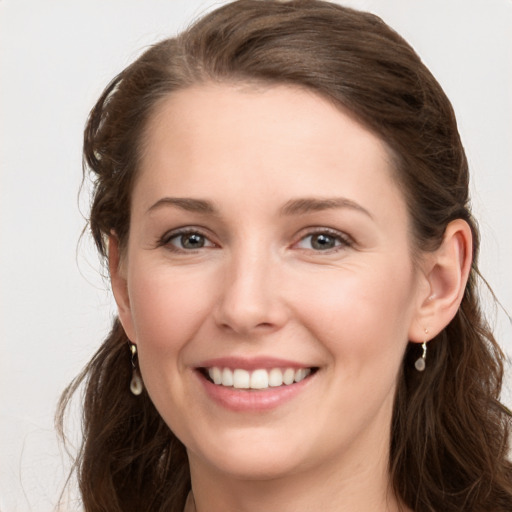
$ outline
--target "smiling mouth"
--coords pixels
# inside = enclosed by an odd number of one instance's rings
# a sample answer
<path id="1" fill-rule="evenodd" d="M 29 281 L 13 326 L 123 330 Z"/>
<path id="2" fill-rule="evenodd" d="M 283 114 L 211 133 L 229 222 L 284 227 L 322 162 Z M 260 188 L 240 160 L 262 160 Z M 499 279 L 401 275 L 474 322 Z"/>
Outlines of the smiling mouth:
<path id="1" fill-rule="evenodd" d="M 319 369 L 316 367 L 294 369 L 296 368 L 286 368 L 258 369 L 251 371 L 240 369 L 223 368 L 215 366 L 208 368 L 200 368 L 199 371 L 204 377 L 215 385 L 237 389 L 246 389 L 261 390 L 291 385 L 300 382 L 315 373 Z"/>

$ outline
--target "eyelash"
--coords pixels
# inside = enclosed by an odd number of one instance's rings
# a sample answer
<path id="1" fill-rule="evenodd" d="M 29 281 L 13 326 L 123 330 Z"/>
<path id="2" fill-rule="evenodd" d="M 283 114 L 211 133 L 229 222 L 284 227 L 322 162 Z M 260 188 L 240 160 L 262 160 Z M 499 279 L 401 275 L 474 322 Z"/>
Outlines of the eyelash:
<path id="1" fill-rule="evenodd" d="M 181 228 L 183 229 L 174 230 L 163 235 L 159 240 L 157 245 L 165 247 L 171 251 L 177 253 L 194 253 L 198 250 L 205 248 L 219 247 L 215 243 L 210 240 L 208 236 L 198 229 L 190 228 Z M 334 240 L 337 245 L 331 248 L 323 249 L 303 248 L 297 247 L 298 250 L 310 251 L 327 254 L 333 253 L 353 246 L 354 242 L 352 238 L 345 234 L 329 228 L 320 228 L 310 229 L 307 233 L 300 237 L 298 241 L 293 243 L 291 247 L 295 247 L 303 241 L 316 235 L 325 235 L 329 238 Z M 189 236 L 197 235 L 203 239 L 209 245 L 193 249 L 189 249 L 181 247 L 177 247 L 171 243 L 174 240 L 188 235 Z"/>
<path id="2" fill-rule="evenodd" d="M 158 242 L 158 246 L 163 246 L 167 248 L 173 252 L 182 253 L 189 253 L 194 252 L 205 247 L 201 247 L 197 249 L 189 249 L 177 247 L 172 244 L 172 240 L 187 236 L 197 235 L 201 237 L 211 245 L 206 246 L 209 248 L 217 245 L 210 241 L 209 237 L 200 230 L 195 228 L 183 228 L 168 232 L 162 236 Z"/>
<path id="3" fill-rule="evenodd" d="M 311 248 L 305 249 L 303 250 L 312 250 L 315 252 L 327 254 L 337 252 L 337 251 L 352 247 L 354 243 L 353 239 L 349 236 L 339 231 L 328 228 L 322 228 L 314 228 L 308 232 L 303 236 L 293 245 L 297 245 L 308 238 L 312 238 L 316 235 L 325 235 L 330 238 L 336 240 L 334 241 L 339 243 L 335 247 L 326 249 L 319 250 L 315 250 Z"/>

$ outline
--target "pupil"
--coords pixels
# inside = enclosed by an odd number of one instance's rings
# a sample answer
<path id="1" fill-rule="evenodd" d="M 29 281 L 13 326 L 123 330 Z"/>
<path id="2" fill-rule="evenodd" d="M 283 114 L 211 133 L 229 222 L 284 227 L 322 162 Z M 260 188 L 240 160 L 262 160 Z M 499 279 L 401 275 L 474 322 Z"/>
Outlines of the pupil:
<path id="1" fill-rule="evenodd" d="M 193 249 L 200 248 L 204 246 L 204 239 L 202 235 L 196 234 L 191 234 L 187 235 L 183 235 L 181 239 L 182 245 L 184 248 L 188 248 Z"/>
<path id="2" fill-rule="evenodd" d="M 324 234 L 319 234 L 312 237 L 312 245 L 314 249 L 323 250 L 334 248 L 335 244 L 335 239 L 331 236 Z"/>

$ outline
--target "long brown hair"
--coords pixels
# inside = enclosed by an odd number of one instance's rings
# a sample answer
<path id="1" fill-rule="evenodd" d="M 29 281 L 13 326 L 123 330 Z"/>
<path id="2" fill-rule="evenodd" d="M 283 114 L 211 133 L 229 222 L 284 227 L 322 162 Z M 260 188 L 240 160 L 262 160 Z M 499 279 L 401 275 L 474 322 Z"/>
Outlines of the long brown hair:
<path id="1" fill-rule="evenodd" d="M 477 288 L 478 231 L 469 209 L 468 166 L 451 105 L 440 86 L 408 44 L 376 16 L 325 2 L 312 0 L 278 1 L 242 0 L 220 8 L 201 19 L 176 38 L 167 39 L 150 48 L 110 83 L 90 114 L 84 137 L 84 167 L 95 183 L 89 225 L 101 257 L 107 259 L 107 236 L 114 230 L 125 248 L 130 226 L 130 198 L 141 152 L 145 127 L 160 100 L 176 90 L 206 82 L 244 82 L 292 84 L 313 90 L 349 111 L 384 140 L 395 155 L 396 176 L 406 198 L 413 227 L 414 246 L 418 252 L 438 248 L 448 223 L 457 218 L 465 219 L 473 231 L 474 246 L 472 269 L 457 316 L 429 345 L 428 367 L 421 375 L 412 368 L 419 346 L 410 344 L 404 357 L 394 408 L 389 470 L 397 498 L 416 512 L 512 511 L 512 468 L 507 456 L 511 415 L 499 402 L 503 373 L 503 356 L 480 310 Z M 190 485 L 186 450 L 160 417 L 146 393 L 136 398 L 128 390 L 132 370 L 127 337 L 117 319 L 111 332 L 89 364 L 62 396 L 58 416 L 61 431 L 65 408 L 81 384 L 86 387 L 83 414 L 83 444 L 75 463 L 85 511 L 181 511 Z"/>

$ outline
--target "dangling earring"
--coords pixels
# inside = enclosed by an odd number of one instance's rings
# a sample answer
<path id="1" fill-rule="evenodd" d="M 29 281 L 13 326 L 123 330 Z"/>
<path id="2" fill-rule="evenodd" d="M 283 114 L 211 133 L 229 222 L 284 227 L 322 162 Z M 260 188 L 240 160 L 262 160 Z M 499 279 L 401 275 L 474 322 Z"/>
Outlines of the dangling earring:
<path id="1" fill-rule="evenodd" d="M 131 343 L 130 344 L 131 357 L 132 371 L 132 378 L 130 382 L 130 390 L 133 395 L 137 396 L 141 394 L 143 390 L 143 382 L 136 365 L 135 360 L 137 353 L 137 348 L 135 344 Z"/>
<path id="2" fill-rule="evenodd" d="M 422 344 L 422 349 L 423 351 L 421 357 L 418 358 L 415 362 L 415 367 L 417 371 L 422 372 L 425 370 L 426 366 L 427 343 L 426 339 Z M 428 329 L 425 329 L 425 333 L 427 336 L 428 332 Z"/>

